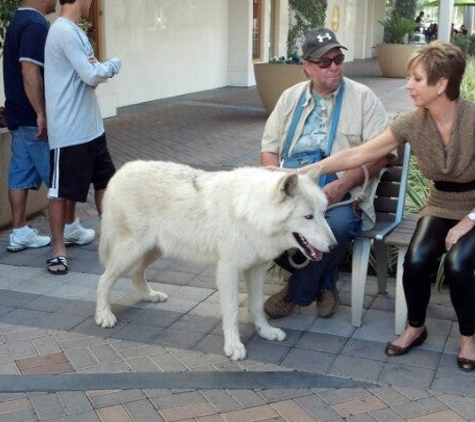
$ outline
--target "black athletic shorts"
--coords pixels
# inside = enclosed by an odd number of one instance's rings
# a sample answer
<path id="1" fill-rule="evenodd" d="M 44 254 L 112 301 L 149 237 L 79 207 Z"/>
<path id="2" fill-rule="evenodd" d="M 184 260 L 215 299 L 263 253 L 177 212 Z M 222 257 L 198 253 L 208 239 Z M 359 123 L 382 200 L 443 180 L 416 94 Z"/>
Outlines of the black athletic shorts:
<path id="1" fill-rule="evenodd" d="M 109 181 L 115 173 L 115 167 L 113 163 L 107 147 L 105 133 L 95 139 L 86 143 L 77 145 L 54 149 L 50 151 L 50 162 L 51 164 L 49 198 L 67 199 L 78 202 L 86 202 L 90 185 L 93 184 L 96 191 L 101 190 L 106 188 Z"/>

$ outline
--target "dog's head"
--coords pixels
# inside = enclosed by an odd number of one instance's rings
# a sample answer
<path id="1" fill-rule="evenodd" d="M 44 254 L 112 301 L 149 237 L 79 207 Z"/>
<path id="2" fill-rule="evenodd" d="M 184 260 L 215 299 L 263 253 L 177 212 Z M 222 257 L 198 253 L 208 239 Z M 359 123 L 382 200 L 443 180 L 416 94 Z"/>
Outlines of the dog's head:
<path id="1" fill-rule="evenodd" d="M 317 184 L 320 173 L 320 168 L 306 174 L 284 173 L 263 168 L 238 169 L 241 181 L 238 188 L 234 189 L 231 196 L 231 208 L 235 218 L 246 222 L 246 226 L 239 235 L 252 236 L 260 240 L 260 246 L 267 250 L 266 256 L 273 258 L 289 249 L 298 248 L 304 255 L 313 260 L 321 260 L 323 252 L 328 252 L 335 246 L 336 241 L 330 228 L 324 217 L 324 213 L 328 204 L 326 196 Z M 252 227 L 252 233 L 248 232 Z"/>
<path id="2" fill-rule="evenodd" d="M 318 181 L 321 169 L 317 168 L 304 175 L 290 174 L 282 175 L 276 190 L 276 200 L 282 207 L 288 211 L 283 221 L 285 227 L 288 233 L 291 233 L 292 239 L 293 247 L 297 248 L 309 259 L 319 261 L 322 257 L 322 253 L 330 251 L 336 244 L 336 240 L 324 216 L 328 203 L 326 196 L 318 186 Z"/>

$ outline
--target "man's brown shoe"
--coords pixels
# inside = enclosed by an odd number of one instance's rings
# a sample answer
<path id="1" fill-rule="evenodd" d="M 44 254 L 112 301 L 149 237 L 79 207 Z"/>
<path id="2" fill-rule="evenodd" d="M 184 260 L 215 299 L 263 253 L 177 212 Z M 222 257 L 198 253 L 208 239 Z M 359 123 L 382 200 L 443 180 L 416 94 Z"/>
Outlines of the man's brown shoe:
<path id="1" fill-rule="evenodd" d="M 273 319 L 281 318 L 289 315 L 296 304 L 290 299 L 290 292 L 289 285 L 290 284 L 286 283 L 285 287 L 277 293 L 271 296 L 265 301 L 264 308 L 265 311 L 268 316 Z"/>
<path id="2" fill-rule="evenodd" d="M 340 303 L 338 291 L 336 288 L 333 290 L 329 290 L 325 287 L 322 288 L 318 295 L 317 294 L 316 306 L 318 314 L 321 317 L 327 318 L 334 314 L 338 308 Z"/>

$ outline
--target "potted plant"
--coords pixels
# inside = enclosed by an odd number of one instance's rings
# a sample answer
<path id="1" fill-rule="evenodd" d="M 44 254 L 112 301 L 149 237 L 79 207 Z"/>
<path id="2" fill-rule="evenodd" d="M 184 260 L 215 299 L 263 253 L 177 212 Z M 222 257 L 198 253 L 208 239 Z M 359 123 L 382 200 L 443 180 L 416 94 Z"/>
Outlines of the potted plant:
<path id="1" fill-rule="evenodd" d="M 307 78 L 300 63 L 300 59 L 293 61 L 283 58 L 274 58 L 270 59 L 269 63 L 254 63 L 254 72 L 258 94 L 267 113 L 270 114 L 274 108 L 282 92 L 289 87 L 299 82 L 306 80 Z"/>
<path id="2" fill-rule="evenodd" d="M 407 76 L 407 69 L 406 65 L 409 58 L 412 53 L 417 46 L 410 43 L 412 34 L 414 30 L 414 24 L 413 20 L 403 16 L 394 10 L 384 21 L 378 21 L 384 28 L 384 34 L 383 43 L 376 46 L 376 56 L 383 76 L 395 78 L 403 78 Z"/>
<path id="3" fill-rule="evenodd" d="M 0 0 L 0 67 L 2 60 L 5 34 L 11 19 L 16 11 L 20 4 L 20 0 Z M 11 156 L 11 139 L 10 132 L 5 128 L 0 128 L 0 180 L 5 181 L 8 177 L 8 169 Z M 42 186 L 40 190 L 31 192 L 28 197 L 27 209 L 26 210 L 27 217 L 38 213 L 47 208 L 48 203 L 46 186 Z M 6 183 L 0 184 L 0 227 L 11 225 L 12 220 L 10 207 L 8 197 L 8 188 Z M 3 91 L 3 84 L 0 84 L 0 91 Z M 0 95 L 0 106 L 3 101 Z M 2 76 L 0 73 L 0 80 Z"/>
<path id="4" fill-rule="evenodd" d="M 302 69 L 299 48 L 310 29 L 324 25 L 327 6 L 327 0 L 289 0 L 289 15 L 292 15 L 294 23 L 290 25 L 287 36 L 287 57 L 274 57 L 269 60 L 269 63 L 254 63 L 254 73 L 258 92 L 261 100 L 267 113 L 270 114 L 282 92 L 289 87 L 297 83 L 307 79 Z"/>

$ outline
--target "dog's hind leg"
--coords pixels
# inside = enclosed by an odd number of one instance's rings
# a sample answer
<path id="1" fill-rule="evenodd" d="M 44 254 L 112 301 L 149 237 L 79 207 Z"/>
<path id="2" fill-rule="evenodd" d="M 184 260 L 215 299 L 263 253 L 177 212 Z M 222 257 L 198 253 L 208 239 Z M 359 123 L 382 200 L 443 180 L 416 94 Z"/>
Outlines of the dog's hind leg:
<path id="1" fill-rule="evenodd" d="M 116 242 L 110 252 L 106 263 L 105 264 L 105 269 L 98 282 L 97 289 L 95 320 L 96 324 L 104 328 L 115 326 L 117 320 L 116 316 L 112 313 L 110 305 L 110 296 L 113 286 L 119 277 L 133 266 L 137 259 L 140 259 L 137 253 L 137 248 L 133 248 L 127 241 Z"/>
<path id="2" fill-rule="evenodd" d="M 168 297 L 165 293 L 158 291 L 152 289 L 147 281 L 145 277 L 145 271 L 148 266 L 149 265 L 158 258 L 160 254 L 158 249 L 154 248 L 154 249 L 147 252 L 142 256 L 134 266 L 131 271 L 131 276 L 135 287 L 139 293 L 142 300 L 153 302 L 162 302 L 167 301 Z"/>
<path id="3" fill-rule="evenodd" d="M 96 324 L 104 328 L 112 327 L 116 325 L 117 320 L 116 316 L 112 313 L 110 305 L 110 296 L 112 288 L 120 274 L 114 271 L 112 268 L 108 267 L 101 276 L 98 282 L 96 296 L 96 305 L 95 320 Z"/>
<path id="4" fill-rule="evenodd" d="M 247 269 L 244 273 L 244 277 L 247 285 L 249 309 L 252 315 L 256 329 L 260 336 L 268 340 L 276 340 L 281 341 L 286 338 L 286 333 L 280 329 L 272 326 L 269 324 L 264 312 L 264 285 L 266 270 L 266 264 L 260 264 Z"/>
<path id="5" fill-rule="evenodd" d="M 221 260 L 218 264 L 216 270 L 216 281 L 219 292 L 223 323 L 224 345 L 224 353 L 232 360 L 242 360 L 246 358 L 246 349 L 240 339 L 238 320 L 239 302 L 239 274 L 236 268 L 230 267 L 228 263 Z"/>

